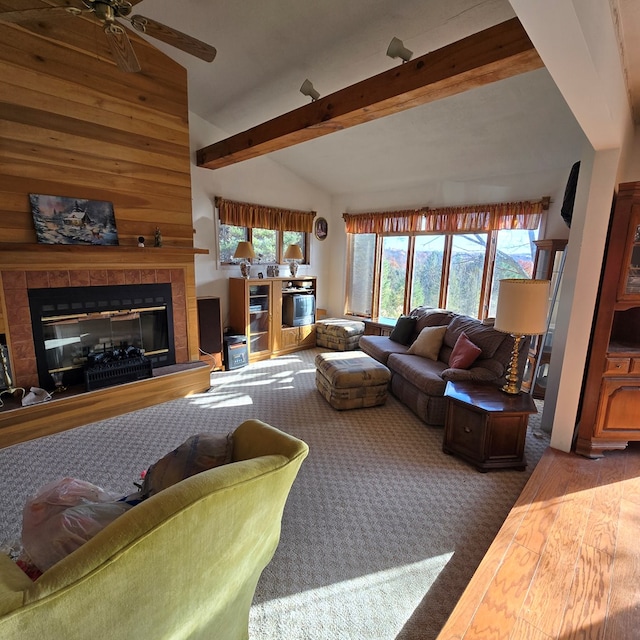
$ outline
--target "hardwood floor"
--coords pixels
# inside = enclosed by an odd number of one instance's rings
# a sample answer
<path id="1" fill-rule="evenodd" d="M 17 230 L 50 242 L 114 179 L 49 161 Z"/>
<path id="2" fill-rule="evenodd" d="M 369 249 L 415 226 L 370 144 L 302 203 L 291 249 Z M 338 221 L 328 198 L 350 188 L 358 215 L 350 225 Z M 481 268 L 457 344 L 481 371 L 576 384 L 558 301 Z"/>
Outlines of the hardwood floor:
<path id="1" fill-rule="evenodd" d="M 439 636 L 437 640 L 487 640 L 491 639 L 536 640 L 558 639 L 621 640 L 640 638 L 640 443 L 631 443 L 626 451 L 610 452 L 600 459 L 593 460 L 551 449 L 546 451 Z"/>

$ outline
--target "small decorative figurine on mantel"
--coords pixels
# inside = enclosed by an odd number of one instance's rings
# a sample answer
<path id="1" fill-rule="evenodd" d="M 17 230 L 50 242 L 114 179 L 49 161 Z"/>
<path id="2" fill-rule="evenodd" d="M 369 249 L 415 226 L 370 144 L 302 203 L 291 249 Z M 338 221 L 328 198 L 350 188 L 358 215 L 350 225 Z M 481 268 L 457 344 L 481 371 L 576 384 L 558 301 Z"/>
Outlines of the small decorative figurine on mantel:
<path id="1" fill-rule="evenodd" d="M 162 247 L 163 245 L 162 235 L 158 226 L 155 230 L 154 245 L 156 247 Z"/>
<path id="2" fill-rule="evenodd" d="M 138 240 L 138 242 L 137 246 L 142 248 L 145 247 L 145 239 L 143 236 L 139 236 L 137 240 Z"/>

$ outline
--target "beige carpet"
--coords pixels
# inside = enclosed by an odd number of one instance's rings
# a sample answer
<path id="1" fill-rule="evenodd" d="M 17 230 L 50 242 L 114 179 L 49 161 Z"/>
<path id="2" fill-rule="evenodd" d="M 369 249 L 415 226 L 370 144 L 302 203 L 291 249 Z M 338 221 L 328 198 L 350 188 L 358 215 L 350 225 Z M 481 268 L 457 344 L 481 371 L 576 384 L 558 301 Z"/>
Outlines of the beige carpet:
<path id="1" fill-rule="evenodd" d="M 211 391 L 27 443 L 0 450 L 0 472 L 2 479 L 0 541 L 19 540 L 21 509 L 28 495 L 49 481 L 66 475 L 84 479 L 116 492 L 128 493 L 144 468 L 196 432 L 227 432 L 249 417 L 257 417 L 305 440 L 311 448 L 286 505 L 280 547 L 260 580 L 250 618 L 251 640 L 393 640 L 427 640 L 436 636 L 548 443 L 548 436 L 538 432 L 539 415 L 531 417 L 526 449 L 529 465 L 526 472 L 508 470 L 480 473 L 464 462 L 441 452 L 442 430 L 427 427 L 391 396 L 384 407 L 340 412 L 333 410 L 319 395 L 314 385 L 316 349 L 252 365 L 234 372 L 214 373 Z"/>

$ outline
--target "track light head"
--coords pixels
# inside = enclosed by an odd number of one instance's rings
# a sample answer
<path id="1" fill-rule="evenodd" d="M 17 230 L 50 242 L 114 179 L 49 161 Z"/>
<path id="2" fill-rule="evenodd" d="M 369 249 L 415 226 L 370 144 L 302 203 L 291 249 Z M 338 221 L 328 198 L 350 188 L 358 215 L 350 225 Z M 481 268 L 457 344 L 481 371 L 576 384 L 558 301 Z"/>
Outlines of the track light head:
<path id="1" fill-rule="evenodd" d="M 389 45 L 387 50 L 386 55 L 392 58 L 402 58 L 403 63 L 408 62 L 411 58 L 414 53 L 406 48 L 401 40 L 395 37 L 391 41 Z"/>
<path id="2" fill-rule="evenodd" d="M 320 97 L 319 91 L 315 90 L 310 80 L 306 79 L 305 80 L 300 88 L 300 92 L 304 95 L 310 97 L 312 101 L 317 101 Z"/>

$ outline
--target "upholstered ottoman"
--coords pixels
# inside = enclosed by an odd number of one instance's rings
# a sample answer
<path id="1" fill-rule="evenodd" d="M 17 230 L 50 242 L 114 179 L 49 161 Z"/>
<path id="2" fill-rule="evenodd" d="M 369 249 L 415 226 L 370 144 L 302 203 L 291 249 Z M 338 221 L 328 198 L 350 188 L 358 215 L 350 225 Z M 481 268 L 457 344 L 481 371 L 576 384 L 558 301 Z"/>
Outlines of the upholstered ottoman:
<path id="1" fill-rule="evenodd" d="M 358 349 L 359 338 L 364 334 L 364 323 L 360 321 L 355 321 L 338 318 L 329 318 L 316 322 L 316 345 L 318 346 L 340 351 L 348 351 Z"/>
<path id="2" fill-rule="evenodd" d="M 319 392 L 333 408 L 341 410 L 371 407 L 384 404 L 387 398 L 387 391 L 390 378 L 390 371 L 382 364 L 361 351 L 351 351 L 347 353 L 332 352 L 318 354 L 315 359 L 316 369 L 316 386 Z"/>

